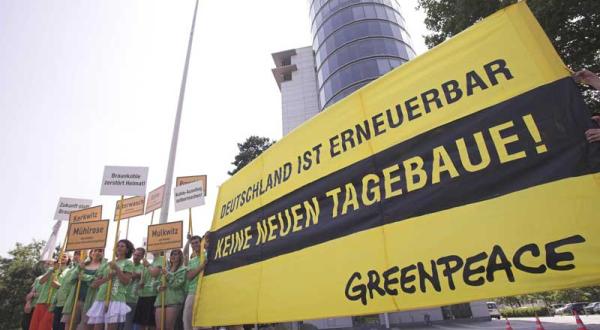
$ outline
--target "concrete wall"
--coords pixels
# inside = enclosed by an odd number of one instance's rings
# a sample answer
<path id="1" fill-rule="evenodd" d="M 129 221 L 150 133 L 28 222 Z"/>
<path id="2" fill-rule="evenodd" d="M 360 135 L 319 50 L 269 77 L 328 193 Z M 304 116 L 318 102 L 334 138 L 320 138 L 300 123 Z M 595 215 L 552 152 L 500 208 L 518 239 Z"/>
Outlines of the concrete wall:
<path id="1" fill-rule="evenodd" d="M 289 132 L 318 113 L 319 111 L 316 76 L 313 51 L 311 47 L 305 47 L 296 49 L 297 54 L 291 57 L 291 64 L 296 64 L 297 70 L 292 73 L 292 81 L 283 81 L 281 84 L 282 108 L 282 122 L 283 136 L 287 135 Z"/>

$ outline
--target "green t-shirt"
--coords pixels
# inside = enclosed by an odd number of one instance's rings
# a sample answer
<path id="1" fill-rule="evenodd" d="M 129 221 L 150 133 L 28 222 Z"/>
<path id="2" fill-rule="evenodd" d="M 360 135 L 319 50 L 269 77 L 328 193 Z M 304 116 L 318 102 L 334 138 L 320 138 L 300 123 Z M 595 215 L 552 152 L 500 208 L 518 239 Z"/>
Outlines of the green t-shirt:
<path id="1" fill-rule="evenodd" d="M 188 295 L 192 295 L 196 293 L 196 289 L 201 280 L 202 274 L 202 272 L 198 274 L 193 278 L 187 282 L 187 293 Z M 201 256 L 197 256 L 191 259 L 188 264 L 188 270 L 194 270 L 200 266 L 204 261 L 206 257 L 204 252 L 199 255 Z"/>
<path id="2" fill-rule="evenodd" d="M 42 276 L 38 278 L 38 285 L 39 285 L 38 289 L 35 290 L 38 294 L 35 304 L 46 304 L 48 303 L 48 299 L 50 288 L 50 284 L 52 279 L 50 278 L 43 284 L 39 283 L 39 279 L 44 276 Z M 52 272 L 53 270 L 51 269 L 47 272 Z"/>
<path id="3" fill-rule="evenodd" d="M 185 287 L 186 280 L 186 276 L 187 268 L 184 266 L 180 266 L 178 270 L 174 272 L 168 271 L 166 281 L 165 301 L 165 305 L 170 305 L 183 304 L 185 300 L 186 294 L 186 285 Z M 160 307 L 162 303 L 162 295 L 160 291 L 155 302 L 155 307 Z M 159 279 L 156 281 L 157 287 L 161 285 L 161 280 Z"/>
<path id="4" fill-rule="evenodd" d="M 97 270 L 91 274 L 85 274 L 85 269 L 82 278 L 82 286 L 84 281 L 88 287 L 87 288 L 83 308 L 83 312 L 87 312 L 91 307 L 91 306 L 96 299 L 97 293 L 99 289 L 97 288 L 93 288 L 90 286 L 92 282 L 102 276 L 99 274 L 108 273 L 109 268 L 107 259 L 103 259 L 101 264 Z"/>
<path id="5" fill-rule="evenodd" d="M 55 305 L 59 307 L 63 307 L 71 291 L 75 288 L 76 280 L 72 282 L 72 274 L 78 272 L 78 266 L 71 265 L 60 274 L 58 281 L 61 287 L 57 290 L 56 297 L 56 301 Z"/>
<path id="6" fill-rule="evenodd" d="M 129 303 L 136 304 L 138 299 L 139 289 L 139 285 L 140 281 L 141 280 L 137 279 L 136 280 L 132 280 L 130 284 L 128 286 L 127 298 L 126 299 L 127 303 Z M 137 264 L 133 263 L 133 267 L 132 272 L 135 273 L 143 274 L 143 273 L 145 269 L 144 265 L 141 263 Z"/>
<path id="7" fill-rule="evenodd" d="M 161 277 L 154 278 L 150 273 L 149 268 L 162 268 L 162 257 L 156 256 L 150 266 L 144 269 L 143 280 L 143 286 L 140 291 L 139 294 L 140 297 L 152 297 L 157 296 L 157 286 L 155 282 Z"/>
<path id="8" fill-rule="evenodd" d="M 112 281 L 111 301 L 122 302 L 126 302 L 127 293 L 128 289 L 128 285 L 122 283 L 115 274 Z M 131 260 L 126 259 L 116 261 L 116 263 L 123 272 L 131 273 L 133 270 L 133 264 Z M 108 285 L 108 281 L 100 286 L 96 295 L 96 301 L 104 301 L 106 297 L 106 292 Z M 109 266 L 104 269 L 98 275 L 106 278 L 111 270 Z"/>

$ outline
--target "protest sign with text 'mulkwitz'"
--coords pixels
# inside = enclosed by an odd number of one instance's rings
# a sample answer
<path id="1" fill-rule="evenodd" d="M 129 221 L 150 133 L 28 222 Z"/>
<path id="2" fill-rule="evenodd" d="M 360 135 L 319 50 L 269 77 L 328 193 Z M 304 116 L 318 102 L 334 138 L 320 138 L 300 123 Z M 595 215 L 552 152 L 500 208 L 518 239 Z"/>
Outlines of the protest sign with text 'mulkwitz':
<path id="1" fill-rule="evenodd" d="M 104 171 L 100 195 L 113 195 L 136 196 L 145 196 L 148 171 L 148 167 L 136 167 L 114 166 L 105 166 Z"/>
<path id="2" fill-rule="evenodd" d="M 147 247 L 147 252 L 153 252 L 181 248 L 183 244 L 183 221 L 178 221 L 176 222 L 172 222 L 148 226 Z"/>
<path id="3" fill-rule="evenodd" d="M 194 182 L 175 187 L 174 190 L 175 210 L 178 211 L 204 205 L 204 193 L 202 183 L 201 181 L 194 181 Z"/>
<path id="4" fill-rule="evenodd" d="M 93 201 L 89 199 L 84 199 L 68 198 L 60 197 L 57 207 L 54 218 L 56 220 L 65 220 L 63 221 L 69 220 L 69 214 L 73 211 L 89 208 Z"/>

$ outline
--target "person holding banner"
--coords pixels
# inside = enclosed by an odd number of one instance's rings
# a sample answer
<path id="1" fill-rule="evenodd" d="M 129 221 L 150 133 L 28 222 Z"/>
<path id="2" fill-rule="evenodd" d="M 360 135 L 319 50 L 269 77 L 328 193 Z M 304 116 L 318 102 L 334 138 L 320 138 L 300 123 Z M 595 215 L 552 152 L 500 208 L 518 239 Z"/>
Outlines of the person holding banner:
<path id="1" fill-rule="evenodd" d="M 61 307 L 60 318 L 55 313 L 55 323 L 54 327 L 58 329 L 64 329 L 68 326 L 73 307 L 75 300 L 76 288 L 80 271 L 85 262 L 84 260 L 81 260 L 81 251 L 75 251 L 72 260 L 70 269 L 67 270 L 57 296 L 57 306 Z M 61 325 L 56 325 L 57 317 L 60 324 Z M 63 299 L 64 297 L 64 301 L 60 301 Z"/>
<path id="2" fill-rule="evenodd" d="M 78 315 L 81 315 L 81 321 L 78 327 L 88 330 L 93 330 L 93 325 L 88 325 L 88 318 L 87 313 L 91 307 L 95 299 L 100 282 L 97 282 L 97 274 L 101 274 L 108 266 L 107 260 L 104 257 L 104 249 L 95 249 L 90 252 L 90 259 L 86 260 L 85 264 L 81 267 L 79 277 L 81 284 L 79 297 L 77 297 L 76 313 L 73 316 L 77 322 Z"/>
<path id="3" fill-rule="evenodd" d="M 63 310 L 68 297 L 75 288 L 77 273 L 77 265 L 80 260 L 80 252 L 76 251 L 73 256 L 73 259 L 66 262 L 67 268 L 62 272 L 58 278 L 57 292 L 54 300 L 52 308 L 54 316 L 53 317 L 53 330 L 64 330 L 65 328 L 61 322 Z M 66 253 L 63 257 L 69 258 Z"/>
<path id="4" fill-rule="evenodd" d="M 154 305 L 157 295 L 157 287 L 155 284 L 155 277 L 158 276 L 159 270 L 161 263 L 161 257 L 156 257 L 151 264 L 144 258 L 142 263 L 144 267 L 143 274 L 138 286 L 139 290 L 139 297 L 136 308 L 133 322 L 142 330 L 153 330 L 155 326 L 155 316 Z M 153 269 L 156 269 L 155 274 L 153 274 Z"/>
<path id="5" fill-rule="evenodd" d="M 93 325 L 95 330 L 104 330 L 106 325 L 106 330 L 117 330 L 118 326 L 126 321 L 126 315 L 132 310 L 126 303 L 127 290 L 131 280 L 133 268 L 133 263 L 130 259 L 134 250 L 133 244 L 125 239 L 118 241 L 116 252 L 116 261 L 112 261 L 108 263 L 108 267 L 104 268 L 98 275 L 102 276 L 95 281 L 95 285 L 99 285 L 94 302 L 87 313 L 88 318 L 88 324 Z M 107 290 L 110 290 L 110 300 L 107 310 L 105 307 L 105 298 L 107 294 Z M 108 288 L 109 279 L 113 279 L 111 288 Z"/>
<path id="6" fill-rule="evenodd" d="M 165 285 L 157 281 L 159 294 L 155 303 L 155 318 L 158 327 L 161 324 L 163 312 L 162 308 L 163 304 L 161 292 L 165 292 L 164 299 L 165 330 L 174 330 L 177 319 L 185 299 L 186 268 L 183 264 L 183 252 L 179 249 L 173 249 L 170 254 L 167 269 L 161 269 L 162 276 L 166 277 Z"/>
<path id="7" fill-rule="evenodd" d="M 45 274 L 39 279 L 39 285 L 40 285 L 35 305 L 35 309 L 32 318 L 29 329 L 32 330 L 52 330 L 53 315 L 50 311 L 51 303 L 56 293 L 53 287 L 54 267 L 61 267 L 61 262 L 55 261 L 53 267 L 49 267 Z"/>
<path id="8" fill-rule="evenodd" d="M 37 287 L 35 290 L 34 309 L 31 320 L 29 330 L 47 329 L 51 329 L 51 324 L 45 325 L 43 322 L 49 312 L 48 309 L 49 305 L 48 303 L 50 292 L 50 283 L 49 279 L 53 276 L 53 267 L 51 267 L 50 262 L 45 264 L 46 270 L 44 274 L 37 278 Z"/>
<path id="9" fill-rule="evenodd" d="M 186 330 L 197 329 L 192 327 L 193 308 L 195 297 L 196 289 L 200 281 L 202 273 L 207 263 L 206 251 L 207 251 L 209 243 L 209 236 L 207 231 L 203 239 L 199 236 L 192 236 L 190 240 L 190 244 L 192 247 L 194 257 L 189 261 L 188 268 L 186 275 L 188 281 L 187 290 L 187 296 L 185 300 L 183 316 L 184 328 Z M 200 251 L 202 247 L 203 251 Z"/>
<path id="10" fill-rule="evenodd" d="M 127 313 L 126 321 L 123 327 L 118 330 L 133 330 L 133 321 L 137 305 L 138 300 L 139 284 L 141 280 L 143 274 L 144 266 L 141 262 L 145 255 L 145 249 L 140 247 L 134 250 L 133 257 L 133 261 L 132 280 L 128 287 L 128 289 L 126 301 L 127 305 L 131 308 L 131 312 Z"/>

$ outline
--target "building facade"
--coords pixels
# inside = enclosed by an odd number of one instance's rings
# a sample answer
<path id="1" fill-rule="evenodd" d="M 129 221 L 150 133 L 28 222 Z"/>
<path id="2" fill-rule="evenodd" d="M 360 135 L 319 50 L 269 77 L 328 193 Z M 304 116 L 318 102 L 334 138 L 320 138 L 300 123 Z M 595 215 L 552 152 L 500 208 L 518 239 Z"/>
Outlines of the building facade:
<path id="1" fill-rule="evenodd" d="M 318 96 L 317 91 L 314 53 L 311 47 L 310 46 L 302 48 L 287 50 L 272 54 L 273 59 L 276 67 L 272 71 L 281 93 L 282 101 L 282 127 L 284 136 L 305 121 L 311 118 L 319 112 Z"/>
<path id="2" fill-rule="evenodd" d="M 310 17 L 319 95 L 320 107 L 324 109 L 405 62 L 415 57 L 411 44 L 411 39 L 405 27 L 405 21 L 395 0 L 312 0 L 310 6 Z"/>
<path id="3" fill-rule="evenodd" d="M 284 136 L 308 119 L 372 81 L 415 57 L 410 36 L 405 27 L 405 21 L 396 0 L 310 0 L 310 19 L 313 41 L 312 46 L 282 51 L 272 54 L 276 66 L 272 71 L 281 93 L 282 101 L 282 127 Z M 482 301 L 467 303 L 426 309 L 356 317 L 344 317 L 302 321 L 321 329 L 338 328 L 400 326 L 410 324 L 421 324 L 427 319 L 436 322 L 458 319 L 490 319 L 486 303 Z M 297 328 L 299 323 L 292 323 L 291 328 Z"/>

